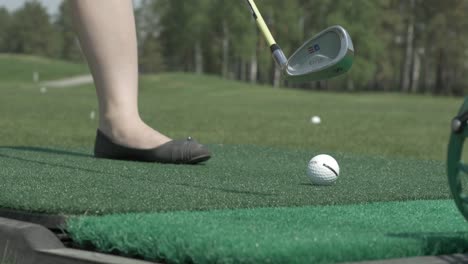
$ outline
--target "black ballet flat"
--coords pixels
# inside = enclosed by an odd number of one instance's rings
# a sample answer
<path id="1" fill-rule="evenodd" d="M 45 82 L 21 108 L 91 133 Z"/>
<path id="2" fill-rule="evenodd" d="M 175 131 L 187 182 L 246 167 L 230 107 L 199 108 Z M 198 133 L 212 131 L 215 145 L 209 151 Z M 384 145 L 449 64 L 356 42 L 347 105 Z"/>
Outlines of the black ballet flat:
<path id="1" fill-rule="evenodd" d="M 190 137 L 185 140 L 174 140 L 152 149 L 137 149 L 124 146 L 115 143 L 100 131 L 98 129 L 97 132 L 94 151 L 95 157 L 99 158 L 125 160 L 162 163 L 177 164 L 196 164 L 210 159 L 211 153 L 206 147 L 200 144 L 195 140 Z"/>

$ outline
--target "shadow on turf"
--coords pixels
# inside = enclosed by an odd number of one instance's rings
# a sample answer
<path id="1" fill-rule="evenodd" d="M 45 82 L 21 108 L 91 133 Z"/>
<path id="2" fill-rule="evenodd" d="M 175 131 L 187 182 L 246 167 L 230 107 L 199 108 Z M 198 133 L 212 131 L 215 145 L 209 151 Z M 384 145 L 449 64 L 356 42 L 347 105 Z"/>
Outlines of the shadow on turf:
<path id="1" fill-rule="evenodd" d="M 462 253 L 467 252 L 468 248 L 468 232 L 439 232 L 441 233 L 433 232 L 423 232 L 419 233 L 391 233 L 386 235 L 390 237 L 405 238 L 412 239 L 422 241 L 423 245 L 421 249 L 424 254 L 436 255 Z M 457 261 L 452 263 L 458 263 Z"/>
<path id="2" fill-rule="evenodd" d="M 15 146 L 0 146 L 0 149 L 7 149 L 23 151 L 36 152 L 38 152 L 50 154 L 64 155 L 82 157 L 94 157 L 90 154 L 87 154 L 76 152 L 61 150 L 47 148 L 41 147 L 35 147 Z"/>
<path id="3" fill-rule="evenodd" d="M 320 187 L 322 189 L 325 187 L 330 187 L 335 186 L 334 184 L 328 185 L 318 185 L 311 183 L 300 183 L 299 185 L 303 186 L 316 187 Z"/>
<path id="4" fill-rule="evenodd" d="M 35 152 L 50 153 L 60 155 L 67 155 L 83 157 L 93 157 L 92 155 L 82 154 L 82 153 L 50 149 L 46 148 L 32 147 L 20 147 L 4 146 L 0 146 L 0 149 L 7 149 L 18 150 L 22 151 Z M 0 157 L 26 162 L 56 167 L 63 168 L 67 169 L 80 170 L 93 173 L 102 173 L 106 174 L 105 172 L 77 167 L 73 166 L 41 161 L 28 159 L 4 154 L 0 154 Z"/>
<path id="5" fill-rule="evenodd" d="M 192 188 L 207 190 L 205 189 L 214 190 L 230 193 L 243 194 L 262 196 L 272 196 L 276 194 L 270 193 L 264 193 L 248 191 L 243 191 L 230 189 L 224 188 L 213 187 L 194 185 L 180 183 L 176 183 L 178 184 L 172 184 L 170 185 L 182 186 Z"/>

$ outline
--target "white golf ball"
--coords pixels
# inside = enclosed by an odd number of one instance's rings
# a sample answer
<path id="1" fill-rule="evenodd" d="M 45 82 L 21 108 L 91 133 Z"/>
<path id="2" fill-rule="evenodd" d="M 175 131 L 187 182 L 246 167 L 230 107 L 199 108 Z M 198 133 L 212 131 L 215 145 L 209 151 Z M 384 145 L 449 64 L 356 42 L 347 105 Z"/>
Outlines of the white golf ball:
<path id="1" fill-rule="evenodd" d="M 309 177 L 313 184 L 318 185 L 330 185 L 336 182 L 340 172 L 339 166 L 337 162 L 334 158 L 330 156 L 325 154 L 321 154 L 314 157 L 309 161 L 308 168 L 307 172 Z"/>
<path id="2" fill-rule="evenodd" d="M 313 116 L 311 119 L 311 123 L 314 124 L 320 124 L 321 122 L 321 118 L 318 116 Z"/>
<path id="3" fill-rule="evenodd" d="M 91 111 L 90 114 L 90 119 L 93 120 L 95 119 L 96 115 L 95 111 Z"/>

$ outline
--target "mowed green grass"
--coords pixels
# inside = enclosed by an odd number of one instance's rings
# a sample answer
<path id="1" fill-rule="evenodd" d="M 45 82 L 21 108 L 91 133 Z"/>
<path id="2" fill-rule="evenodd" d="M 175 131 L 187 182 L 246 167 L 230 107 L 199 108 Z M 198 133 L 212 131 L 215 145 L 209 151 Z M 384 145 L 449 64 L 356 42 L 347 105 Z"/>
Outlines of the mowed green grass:
<path id="1" fill-rule="evenodd" d="M 13 85 L 32 83 L 33 81 L 33 73 L 37 72 L 40 81 L 52 80 L 65 77 L 84 74 L 88 73 L 87 65 L 83 64 L 73 63 L 31 56 L 0 53 L 0 77 L 0 81 L 3 85 L 7 83 Z"/>
<path id="2" fill-rule="evenodd" d="M 338 152 L 444 160 L 449 133 L 449 125 L 462 100 L 457 98 L 388 94 L 340 94 L 275 88 L 225 80 L 217 77 L 177 73 L 141 77 L 140 102 L 141 115 L 149 124 L 173 138 L 194 137 L 203 143 L 218 144 L 246 144 L 283 147 L 294 149 L 313 149 L 328 152 Z M 41 94 L 38 86 L 31 83 L 32 71 L 40 65 L 41 75 L 49 78 L 59 78 L 86 72 L 86 66 L 31 57 L 16 57 L 9 55 L 0 55 L 0 66 L 9 71 L 0 74 L 0 111 L 4 117 L 0 121 L 0 145 L 80 147 L 92 147 L 98 120 L 90 118 L 90 113 L 97 110 L 97 101 L 93 85 L 63 89 L 48 89 L 47 93 Z M 310 118 L 314 115 L 320 116 L 323 122 L 319 125 L 311 125 Z"/>

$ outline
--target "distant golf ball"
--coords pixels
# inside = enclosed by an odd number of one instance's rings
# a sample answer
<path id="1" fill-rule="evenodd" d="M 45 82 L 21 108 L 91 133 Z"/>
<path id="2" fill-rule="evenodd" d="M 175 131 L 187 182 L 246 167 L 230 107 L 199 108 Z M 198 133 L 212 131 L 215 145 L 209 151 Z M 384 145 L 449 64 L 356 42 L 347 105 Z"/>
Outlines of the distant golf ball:
<path id="1" fill-rule="evenodd" d="M 330 185 L 336 182 L 339 175 L 340 170 L 339 166 L 337 162 L 334 158 L 330 156 L 325 154 L 321 154 L 314 157 L 309 161 L 308 168 L 307 172 L 310 179 L 314 185 Z"/>
<path id="2" fill-rule="evenodd" d="M 321 122 L 321 118 L 318 116 L 313 116 L 311 119 L 311 123 L 314 124 L 320 124 Z"/>
<path id="3" fill-rule="evenodd" d="M 90 114 L 90 119 L 93 120 L 94 120 L 96 116 L 95 111 L 91 111 Z"/>
<path id="4" fill-rule="evenodd" d="M 41 87 L 40 90 L 41 93 L 46 93 L 47 92 L 47 88 L 45 87 Z"/>

